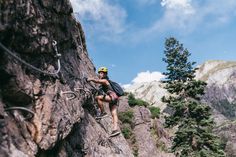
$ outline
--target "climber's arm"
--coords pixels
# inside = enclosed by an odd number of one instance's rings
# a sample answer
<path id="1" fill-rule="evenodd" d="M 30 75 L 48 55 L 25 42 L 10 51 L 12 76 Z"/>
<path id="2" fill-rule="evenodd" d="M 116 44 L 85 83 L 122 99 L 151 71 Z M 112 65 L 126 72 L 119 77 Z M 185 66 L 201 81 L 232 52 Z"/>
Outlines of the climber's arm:
<path id="1" fill-rule="evenodd" d="M 91 81 L 96 83 L 101 84 L 107 85 L 108 83 L 109 82 L 105 79 L 97 79 L 93 78 L 89 78 L 86 80 L 90 82 Z"/>

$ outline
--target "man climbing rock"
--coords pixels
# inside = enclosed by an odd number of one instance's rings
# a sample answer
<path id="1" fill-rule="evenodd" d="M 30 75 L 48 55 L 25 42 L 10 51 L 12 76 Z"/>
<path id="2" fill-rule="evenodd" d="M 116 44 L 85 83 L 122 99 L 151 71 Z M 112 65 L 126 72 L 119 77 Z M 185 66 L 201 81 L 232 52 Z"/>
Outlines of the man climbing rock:
<path id="1" fill-rule="evenodd" d="M 99 107 L 100 111 L 101 111 L 100 115 L 96 117 L 96 119 L 100 119 L 105 117 L 108 116 L 104 109 L 103 103 L 108 101 L 110 110 L 112 116 L 113 126 L 113 130 L 110 136 L 112 137 L 113 136 L 119 135 L 120 133 L 118 129 L 118 118 L 117 114 L 118 100 L 119 97 L 114 90 L 111 85 L 108 75 L 108 69 L 105 67 L 100 67 L 98 70 L 98 79 L 92 78 L 88 78 L 87 81 L 91 81 L 101 85 L 100 88 L 104 93 L 99 95 L 95 98 Z"/>

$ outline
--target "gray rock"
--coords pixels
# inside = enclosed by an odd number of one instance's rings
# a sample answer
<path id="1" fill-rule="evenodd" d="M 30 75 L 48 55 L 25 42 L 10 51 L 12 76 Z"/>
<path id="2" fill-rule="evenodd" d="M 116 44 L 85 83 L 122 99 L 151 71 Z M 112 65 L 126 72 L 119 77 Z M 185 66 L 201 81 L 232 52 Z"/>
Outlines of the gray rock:
<path id="1" fill-rule="evenodd" d="M 135 107 L 134 112 L 134 125 L 135 123 L 134 132 L 135 136 L 138 146 L 138 156 L 143 157 L 158 156 L 158 153 L 155 141 L 151 134 L 150 130 L 151 128 L 150 124 L 151 120 L 151 116 L 150 112 L 147 108 L 143 107 Z"/>

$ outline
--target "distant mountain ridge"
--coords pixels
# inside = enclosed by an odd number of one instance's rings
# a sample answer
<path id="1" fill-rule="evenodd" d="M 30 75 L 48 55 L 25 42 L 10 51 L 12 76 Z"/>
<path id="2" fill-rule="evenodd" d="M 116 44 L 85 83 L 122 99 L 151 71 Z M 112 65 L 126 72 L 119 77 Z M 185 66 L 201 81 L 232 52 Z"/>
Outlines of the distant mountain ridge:
<path id="1" fill-rule="evenodd" d="M 215 133 L 217 133 L 225 143 L 225 150 L 228 156 L 232 157 L 236 157 L 236 61 L 229 61 L 211 60 L 213 61 L 208 61 L 197 67 L 199 68 L 196 74 L 196 79 L 202 80 L 206 82 L 207 86 L 205 91 L 205 95 L 202 98 L 202 102 L 208 104 L 212 107 L 213 111 L 213 117 L 216 124 L 215 127 Z M 161 102 L 161 97 L 169 93 L 162 87 L 164 86 L 161 82 L 157 81 L 152 81 L 154 82 L 149 82 L 134 84 L 125 89 L 127 93 L 128 92 L 132 92 L 135 96 L 135 97 L 143 99 L 156 106 L 160 107 L 162 112 L 166 108 L 165 104 Z"/>
<path id="2" fill-rule="evenodd" d="M 211 60 L 213 61 L 208 61 L 197 67 L 199 68 L 196 74 L 196 79 L 202 80 L 208 83 L 204 97 L 203 95 L 202 101 L 208 103 L 213 107 L 214 111 L 215 117 L 220 125 L 224 120 L 235 118 L 236 114 L 236 74 L 236 61 L 229 61 Z M 155 106 L 160 107 L 162 111 L 167 106 L 161 102 L 161 98 L 165 95 L 168 95 L 168 92 L 162 87 L 164 86 L 161 82 L 157 81 L 151 82 L 145 82 L 132 85 L 125 89 L 127 92 L 131 92 L 138 98 L 144 99 Z M 217 120 L 221 119 L 220 121 Z"/>
<path id="3" fill-rule="evenodd" d="M 140 98 L 146 101 L 155 106 L 161 107 L 160 108 L 162 112 L 166 107 L 166 106 L 161 100 L 161 99 L 164 95 L 168 94 L 166 89 L 163 88 L 163 84 L 161 82 L 157 81 L 152 81 L 154 82 L 146 82 L 134 84 L 125 89 L 126 92 L 130 92 L 134 94 L 136 96 L 134 97 Z"/>

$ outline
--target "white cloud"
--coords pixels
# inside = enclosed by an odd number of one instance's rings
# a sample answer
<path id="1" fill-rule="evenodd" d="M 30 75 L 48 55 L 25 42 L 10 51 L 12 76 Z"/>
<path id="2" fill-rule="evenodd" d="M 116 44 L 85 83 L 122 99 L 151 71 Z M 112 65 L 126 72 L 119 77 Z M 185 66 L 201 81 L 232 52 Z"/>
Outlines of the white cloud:
<path id="1" fill-rule="evenodd" d="M 186 28 L 192 25 L 192 21 L 193 15 L 194 17 L 196 13 L 196 9 L 192 6 L 191 1 L 192 0 L 162 0 L 161 3 L 161 5 L 165 8 L 165 12 L 162 18 L 157 20 L 151 28 L 151 31 L 155 31 L 157 29 L 162 31 L 163 30 L 174 29 L 174 30 L 178 29 L 182 29 L 186 32 Z"/>
<path id="2" fill-rule="evenodd" d="M 144 38 L 150 40 L 154 37 L 162 35 L 165 33 L 178 33 L 182 35 L 187 35 L 192 32 L 200 28 L 202 31 L 223 25 L 229 23 L 236 15 L 236 1 L 234 0 L 200 0 L 196 1 L 190 0 L 140 0 L 134 1 L 139 5 L 143 5 L 147 10 L 149 5 L 156 5 L 157 8 L 161 6 L 164 10 L 163 15 L 157 19 L 152 21 L 154 22 L 148 26 L 144 28 L 140 28 L 136 25 L 132 25 L 133 22 L 127 23 L 127 12 L 122 6 L 118 4 L 120 0 L 111 1 L 109 0 L 70 0 L 72 4 L 74 11 L 78 13 L 77 17 L 83 25 L 85 30 L 88 31 L 87 37 L 103 39 L 111 41 L 118 41 L 129 40 L 138 42 L 143 41 Z"/>
<path id="3" fill-rule="evenodd" d="M 171 18 L 167 16 L 164 16 L 171 12 L 182 16 L 182 18 L 186 18 L 187 17 L 189 22 L 190 21 L 196 24 L 203 24 L 208 22 L 209 18 L 209 16 L 212 20 L 217 21 L 224 23 L 229 19 L 235 16 L 236 11 L 235 13 L 236 1 L 234 0 L 226 0 L 228 1 L 222 0 L 213 0 L 215 1 L 209 0 L 201 0 L 197 1 L 187 0 L 161 0 L 161 6 L 165 8 L 165 13 L 163 17 L 166 18 Z M 173 19 L 174 18 L 179 18 L 176 16 L 172 16 L 172 21 Z"/>
<path id="4" fill-rule="evenodd" d="M 163 79 L 164 78 L 166 77 L 160 72 L 156 71 L 153 72 L 147 71 L 146 72 L 142 72 L 138 73 L 136 77 L 131 81 L 132 82 L 128 84 L 124 84 L 121 86 L 125 89 L 126 89 L 133 85 L 134 84 L 145 83 L 155 81 L 159 81 Z"/>
<path id="5" fill-rule="evenodd" d="M 234 0 L 213 0 L 215 1 L 209 0 L 200 1 L 184 0 L 162 0 L 161 5 L 166 9 L 163 18 L 158 20 L 157 21 L 152 27 L 153 28 L 158 27 L 156 26 L 163 27 L 172 28 L 176 27 L 177 29 L 180 28 L 182 32 L 184 32 L 189 31 L 189 32 L 193 31 L 198 28 L 204 29 L 207 28 L 213 29 L 211 28 L 217 27 L 222 24 L 225 24 L 234 18 L 235 16 L 236 1 Z M 175 27 L 170 27 L 173 26 Z"/>
<path id="6" fill-rule="evenodd" d="M 162 6 L 167 8 L 167 10 L 172 10 L 181 11 L 181 14 L 191 14 L 195 12 L 194 9 L 191 4 L 191 0 L 162 0 L 161 3 Z"/>
<path id="7" fill-rule="evenodd" d="M 156 36 L 160 35 L 167 32 L 171 33 L 176 32 L 182 35 L 187 35 L 192 32 L 200 28 L 203 31 L 207 31 L 219 27 L 228 23 L 234 19 L 236 15 L 236 10 L 235 12 L 236 4 L 236 0 L 213 0 L 215 1 L 209 0 L 201 0 L 197 1 L 187 0 L 161 0 L 160 5 L 164 8 L 164 12 L 162 17 L 153 22 L 150 26 L 142 29 L 135 33 L 131 36 L 132 41 L 139 42 L 146 38 L 151 39 Z"/>
<path id="8" fill-rule="evenodd" d="M 141 72 L 137 74 L 136 79 L 135 77 L 132 81 L 132 83 L 139 83 L 146 82 L 159 81 L 164 78 L 164 76 L 161 72 L 157 72 L 153 71 L 155 72 L 145 71 L 147 72 Z"/>
<path id="9" fill-rule="evenodd" d="M 235 9 L 236 7 L 236 1 L 234 0 L 228 0 L 226 1 L 222 0 L 218 0 L 212 1 L 208 0 L 204 5 L 203 3 L 203 7 L 199 6 L 198 7 L 199 17 L 201 18 L 199 22 L 206 23 L 207 26 L 211 25 L 210 26 L 210 27 L 214 26 L 218 26 L 224 24 L 226 24 L 236 17 L 236 13 Z"/>
<path id="10" fill-rule="evenodd" d="M 79 20 L 86 21 L 86 24 L 89 24 L 89 27 L 93 27 L 92 28 L 95 33 L 96 31 L 105 33 L 109 33 L 118 34 L 124 32 L 125 28 L 125 24 L 124 23 L 127 15 L 125 10 L 120 6 L 116 4 L 112 4 L 107 0 L 70 0 L 73 8 L 74 12 Z"/>
<path id="11" fill-rule="evenodd" d="M 191 32 L 195 27 L 195 22 L 193 22 L 193 17 L 196 16 L 196 8 L 191 4 L 191 0 L 161 0 L 161 5 L 165 10 L 162 17 L 153 22 L 150 26 L 140 30 L 134 34 L 133 33 L 132 40 L 132 41 L 137 42 L 138 42 L 144 38 L 150 37 L 150 40 L 153 35 L 157 36 L 157 33 L 161 34 L 166 32 L 175 31 L 186 33 Z"/>
<path id="12" fill-rule="evenodd" d="M 125 84 L 121 86 L 125 89 L 126 89 L 130 87 L 132 85 L 130 84 Z"/>

